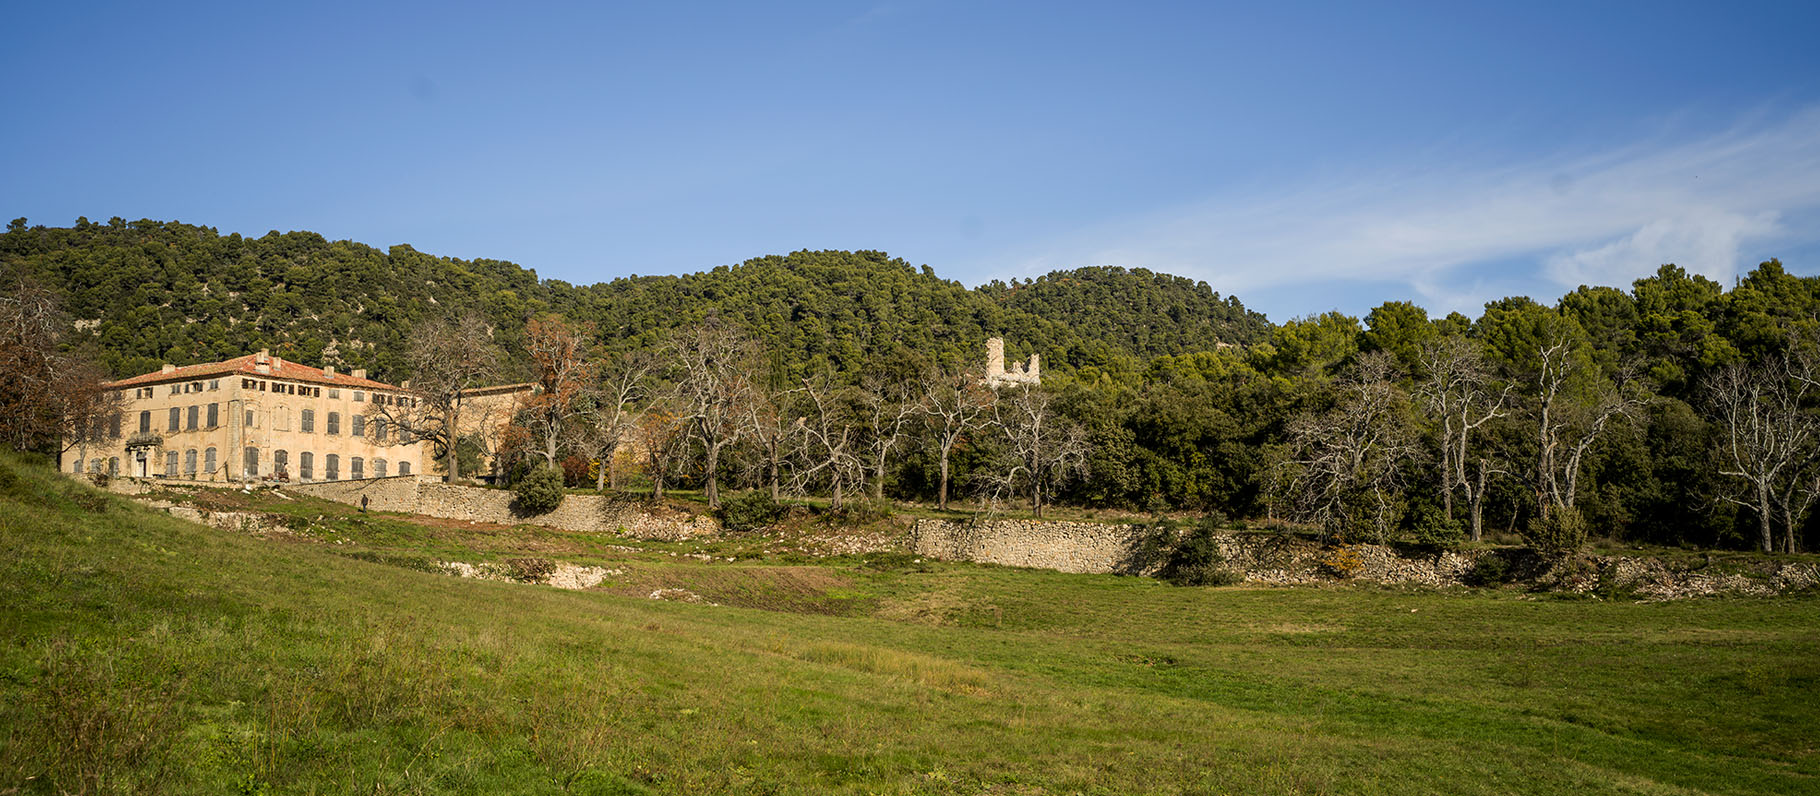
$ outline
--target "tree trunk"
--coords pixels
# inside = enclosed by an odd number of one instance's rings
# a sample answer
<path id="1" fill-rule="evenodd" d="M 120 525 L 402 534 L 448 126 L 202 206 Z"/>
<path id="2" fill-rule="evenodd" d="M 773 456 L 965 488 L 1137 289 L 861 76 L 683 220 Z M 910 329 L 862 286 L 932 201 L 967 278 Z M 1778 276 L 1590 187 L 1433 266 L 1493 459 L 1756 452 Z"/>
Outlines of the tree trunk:
<path id="1" fill-rule="evenodd" d="M 652 498 L 653 502 L 661 501 L 664 496 L 664 468 L 657 455 L 653 455 L 648 458 L 650 459 L 653 488 Z"/>
<path id="2" fill-rule="evenodd" d="M 938 494 L 938 509 L 947 510 L 950 472 L 949 448 L 943 448 L 940 457 L 940 482 Z"/>
<path id="3" fill-rule="evenodd" d="M 874 472 L 874 481 L 872 489 L 872 498 L 876 501 L 882 501 L 886 464 L 886 453 L 881 452 L 876 462 Z"/>
<path id="4" fill-rule="evenodd" d="M 1470 504 L 1471 533 L 1470 537 L 1473 542 L 1482 542 L 1482 513 L 1487 477 L 1485 462 L 1481 459 L 1476 488 L 1467 496 Z"/>
<path id="5" fill-rule="evenodd" d="M 716 509 L 720 508 L 718 490 L 718 465 L 719 443 L 715 442 L 706 446 L 706 466 L 704 494 L 709 508 Z"/>
<path id="6" fill-rule="evenodd" d="M 1757 498 L 1760 523 L 1760 546 L 1761 552 L 1770 553 L 1775 551 L 1772 524 L 1771 498 L 1767 486 L 1759 486 Z"/>
<path id="7" fill-rule="evenodd" d="M 447 443 L 444 483 L 459 483 L 460 478 L 459 463 L 457 452 L 459 433 L 459 399 L 451 403 L 447 426 L 444 430 Z"/>
<path id="8" fill-rule="evenodd" d="M 770 494 L 773 504 L 781 499 L 779 477 L 780 473 L 778 443 L 774 440 L 768 443 L 767 477 Z"/>
<path id="9" fill-rule="evenodd" d="M 833 481 L 832 488 L 830 509 L 833 511 L 840 511 L 843 505 L 843 480 L 837 477 Z"/>
<path id="10" fill-rule="evenodd" d="M 597 472 L 597 491 L 604 493 L 609 482 L 609 472 L 614 455 L 614 446 L 609 446 L 602 451 L 602 455 Z"/>

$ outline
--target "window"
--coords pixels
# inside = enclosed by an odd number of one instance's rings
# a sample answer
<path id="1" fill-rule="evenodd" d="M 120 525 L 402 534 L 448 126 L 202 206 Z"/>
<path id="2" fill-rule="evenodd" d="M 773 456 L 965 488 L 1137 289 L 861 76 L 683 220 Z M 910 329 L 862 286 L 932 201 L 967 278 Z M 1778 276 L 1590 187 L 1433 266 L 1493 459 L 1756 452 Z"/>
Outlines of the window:
<path id="1" fill-rule="evenodd" d="M 325 457 L 325 475 L 327 480 L 338 480 L 339 474 L 338 468 L 339 462 L 339 457 L 334 454 L 330 454 Z"/>
<path id="2" fill-rule="evenodd" d="M 351 457 L 350 462 L 350 477 L 353 479 L 360 479 L 364 478 L 364 463 L 362 457 Z"/>
<path id="3" fill-rule="evenodd" d="M 191 431 L 197 430 L 198 426 L 200 409 L 200 405 L 192 405 L 187 408 L 187 423 L 186 430 Z"/>
<path id="4" fill-rule="evenodd" d="M 180 394 L 180 385 L 176 384 L 171 384 L 169 387 L 169 395 L 176 395 Z"/>
<path id="5" fill-rule="evenodd" d="M 328 398 L 333 399 L 337 399 L 340 397 L 340 393 L 338 389 L 334 388 L 330 388 L 328 392 Z"/>
<path id="6" fill-rule="evenodd" d="M 308 433 L 314 433 L 314 426 L 315 412 L 311 409 L 304 409 L 300 411 L 300 431 Z"/>
<path id="7" fill-rule="evenodd" d="M 148 409 L 140 413 L 139 424 L 139 432 L 148 434 L 151 430 L 151 413 Z"/>
<path id="8" fill-rule="evenodd" d="M 109 419 L 109 423 L 110 437 L 116 439 L 122 437 L 122 430 L 123 416 L 119 413 L 115 413 Z"/>
<path id="9" fill-rule="evenodd" d="M 254 410 L 249 409 L 244 412 L 244 426 L 248 428 L 252 428 L 256 427 L 256 418 Z"/>
<path id="10" fill-rule="evenodd" d="M 274 410 L 273 415 L 274 420 L 273 427 L 279 431 L 289 431 L 289 412 L 288 407 L 281 405 Z"/>
<path id="11" fill-rule="evenodd" d="M 256 388 L 259 391 L 267 391 L 267 382 L 259 381 Z"/>
<path id="12" fill-rule="evenodd" d="M 90 472 L 98 474 L 103 472 L 103 464 L 101 458 L 94 458 L 90 460 Z"/>
<path id="13" fill-rule="evenodd" d="M 365 402 L 365 393 L 361 391 L 353 391 L 352 395 L 354 402 Z"/>
<path id="14" fill-rule="evenodd" d="M 209 381 L 208 389 L 212 391 L 220 389 L 220 379 L 215 379 Z"/>
<path id="15" fill-rule="evenodd" d="M 179 476 L 179 452 L 174 450 L 168 450 L 165 455 L 164 477 L 169 478 L 173 478 Z"/>
<path id="16" fill-rule="evenodd" d="M 81 474 L 83 471 L 83 459 L 77 458 L 72 463 L 72 468 L 71 472 L 75 474 Z"/>
<path id="17" fill-rule="evenodd" d="M 207 428 L 216 428 L 219 424 L 219 414 L 218 412 L 219 404 L 213 403 L 208 405 L 207 420 Z"/>
<path id="18" fill-rule="evenodd" d="M 387 421 L 385 417 L 382 416 L 373 418 L 372 425 L 372 438 L 376 441 L 385 441 L 387 432 Z"/>
<path id="19" fill-rule="evenodd" d="M 192 382 L 189 386 L 191 392 L 202 392 L 204 387 L 203 382 L 198 381 L 196 382 Z"/>
<path id="20" fill-rule="evenodd" d="M 168 411 L 169 415 L 168 422 L 168 431 L 172 432 L 176 432 L 180 429 L 181 411 L 180 407 L 171 407 Z"/>
<path id="21" fill-rule="evenodd" d="M 313 479 L 313 453 L 305 451 L 300 453 L 299 458 L 299 479 L 306 481 Z"/>
<path id="22" fill-rule="evenodd" d="M 249 390 L 253 389 L 253 383 L 254 383 L 252 379 L 242 379 L 242 390 Z"/>
<path id="23" fill-rule="evenodd" d="M 204 456 L 204 472 L 211 474 L 215 473 L 217 468 L 217 450 L 213 447 L 205 449 Z"/>
<path id="24" fill-rule="evenodd" d="M 188 449 L 184 455 L 184 474 L 189 477 L 193 477 L 197 474 L 198 458 L 198 452 L 194 449 Z"/>
<path id="25" fill-rule="evenodd" d="M 284 450 L 274 450 L 272 457 L 273 464 L 272 469 L 273 475 L 280 478 L 288 477 L 288 452 Z"/>
<path id="26" fill-rule="evenodd" d="M 382 458 L 375 458 L 373 462 L 374 478 L 387 478 L 387 461 Z"/>
<path id="27" fill-rule="evenodd" d="M 400 476 L 407 476 L 411 475 L 411 463 L 407 461 L 405 462 L 400 462 L 398 468 Z"/>
<path id="28" fill-rule="evenodd" d="M 340 432 L 340 413 L 331 411 L 327 416 L 327 422 L 326 433 L 337 436 Z"/>
<path id="29" fill-rule="evenodd" d="M 350 417 L 350 435 L 357 437 L 361 437 L 365 435 L 365 416 L 360 414 L 352 414 Z"/>
<path id="30" fill-rule="evenodd" d="M 257 477 L 259 466 L 259 450 L 255 447 L 247 447 L 244 451 L 244 466 L 243 475 L 246 477 Z"/>
<path id="31" fill-rule="evenodd" d="M 107 471 L 108 475 L 113 476 L 117 476 L 119 472 L 119 461 L 118 457 L 112 457 L 108 460 Z"/>

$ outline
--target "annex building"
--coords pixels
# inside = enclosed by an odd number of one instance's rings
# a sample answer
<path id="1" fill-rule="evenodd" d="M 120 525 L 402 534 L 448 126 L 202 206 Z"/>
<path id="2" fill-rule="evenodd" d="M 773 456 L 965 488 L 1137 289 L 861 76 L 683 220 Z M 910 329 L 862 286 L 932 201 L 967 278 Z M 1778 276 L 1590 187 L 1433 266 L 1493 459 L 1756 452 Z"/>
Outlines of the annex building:
<path id="1" fill-rule="evenodd" d="M 62 467 L 66 472 L 238 483 L 261 480 L 308 482 L 423 474 L 429 445 L 390 425 L 371 408 L 416 402 L 408 388 L 368 379 L 363 369 L 339 374 L 334 367 L 317 368 L 286 361 L 263 351 L 219 362 L 180 367 L 168 364 L 158 371 L 105 384 L 119 393 L 121 410 L 99 434 L 70 448 Z"/>

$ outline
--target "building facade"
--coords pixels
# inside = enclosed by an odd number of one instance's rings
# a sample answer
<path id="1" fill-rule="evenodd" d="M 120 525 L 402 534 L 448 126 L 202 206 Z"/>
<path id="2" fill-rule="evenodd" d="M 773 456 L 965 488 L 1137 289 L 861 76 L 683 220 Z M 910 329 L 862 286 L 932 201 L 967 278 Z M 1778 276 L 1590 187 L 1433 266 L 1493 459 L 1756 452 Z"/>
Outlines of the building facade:
<path id="1" fill-rule="evenodd" d="M 88 440 L 67 444 L 61 468 L 66 472 L 238 483 L 257 481 L 327 481 L 425 474 L 428 445 L 376 415 L 374 406 L 413 405 L 417 400 L 408 389 L 368 379 L 363 369 L 346 373 L 289 362 L 264 352 L 219 362 L 181 367 L 165 364 L 161 370 L 107 384 L 119 393 L 121 412 Z"/>

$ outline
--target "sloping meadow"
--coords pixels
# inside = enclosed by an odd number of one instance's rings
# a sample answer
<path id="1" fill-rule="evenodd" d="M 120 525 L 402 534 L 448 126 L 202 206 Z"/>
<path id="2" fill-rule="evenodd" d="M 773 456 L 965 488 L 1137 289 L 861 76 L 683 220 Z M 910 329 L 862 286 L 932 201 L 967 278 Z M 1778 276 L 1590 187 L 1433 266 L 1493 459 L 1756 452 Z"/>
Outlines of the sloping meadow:
<path id="1" fill-rule="evenodd" d="M 451 577 L 342 556 L 329 544 L 304 544 L 193 525 L 52 474 L 44 465 L 5 454 L 0 467 L 0 793 L 272 792 L 775 793 L 1796 793 L 1820 786 L 1811 695 L 1820 678 L 1820 601 L 1811 596 L 1641 604 L 1353 588 L 1173 588 L 1151 580 L 965 565 L 702 561 L 665 555 L 663 577 L 729 598 L 697 603 L 655 601 L 610 587 L 588 592 Z"/>

